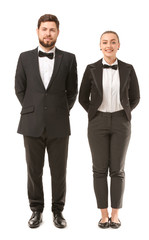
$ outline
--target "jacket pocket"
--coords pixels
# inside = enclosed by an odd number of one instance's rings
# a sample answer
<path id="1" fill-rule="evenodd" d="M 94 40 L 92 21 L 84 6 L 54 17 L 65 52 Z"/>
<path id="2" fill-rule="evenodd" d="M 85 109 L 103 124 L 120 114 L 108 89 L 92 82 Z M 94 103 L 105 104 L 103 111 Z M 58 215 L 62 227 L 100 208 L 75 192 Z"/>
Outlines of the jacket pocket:
<path id="1" fill-rule="evenodd" d="M 23 107 L 21 113 L 21 115 L 30 113 L 34 112 L 34 106 L 30 106 L 28 107 Z"/>

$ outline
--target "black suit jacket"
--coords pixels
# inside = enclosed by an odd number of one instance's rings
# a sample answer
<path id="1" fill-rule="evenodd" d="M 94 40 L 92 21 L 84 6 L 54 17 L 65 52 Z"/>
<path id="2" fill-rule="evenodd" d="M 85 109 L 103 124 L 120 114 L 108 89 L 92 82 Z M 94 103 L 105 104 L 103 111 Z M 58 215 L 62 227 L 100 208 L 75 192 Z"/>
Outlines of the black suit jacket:
<path id="1" fill-rule="evenodd" d="M 79 101 L 80 103 L 88 113 L 89 119 L 90 121 L 96 114 L 98 109 L 102 102 L 103 98 L 102 76 L 103 69 L 102 66 L 102 59 L 100 59 L 100 60 L 92 64 L 88 65 L 85 71 L 81 85 L 80 90 L 79 97 Z M 131 111 L 136 107 L 139 102 L 140 98 L 139 87 L 137 77 L 135 73 L 135 71 L 132 65 L 123 62 L 119 60 L 118 59 L 118 63 L 120 78 L 120 100 L 129 121 L 131 120 Z"/>
<path id="2" fill-rule="evenodd" d="M 75 101 L 77 93 L 77 77 L 76 60 L 75 55 L 70 53 L 59 50 L 56 48 L 55 56 L 55 60 L 53 73 L 49 85 L 46 91 L 39 73 L 38 52 L 38 48 L 35 49 L 20 54 L 16 71 L 15 82 L 15 91 L 18 98 L 22 106 L 21 116 L 19 125 L 18 129 L 18 133 L 28 136 L 39 137 L 42 133 L 45 127 L 49 137 L 53 138 L 56 137 L 62 137 L 70 134 L 69 111 L 72 107 Z"/>

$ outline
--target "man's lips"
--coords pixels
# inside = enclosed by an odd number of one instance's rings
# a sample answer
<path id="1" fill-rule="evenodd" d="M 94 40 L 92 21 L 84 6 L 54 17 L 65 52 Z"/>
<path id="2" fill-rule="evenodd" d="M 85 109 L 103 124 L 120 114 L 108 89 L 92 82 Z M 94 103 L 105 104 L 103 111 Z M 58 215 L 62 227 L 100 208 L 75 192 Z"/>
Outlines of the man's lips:
<path id="1" fill-rule="evenodd" d="M 49 41 L 53 40 L 50 38 L 44 38 L 44 40 Z"/>

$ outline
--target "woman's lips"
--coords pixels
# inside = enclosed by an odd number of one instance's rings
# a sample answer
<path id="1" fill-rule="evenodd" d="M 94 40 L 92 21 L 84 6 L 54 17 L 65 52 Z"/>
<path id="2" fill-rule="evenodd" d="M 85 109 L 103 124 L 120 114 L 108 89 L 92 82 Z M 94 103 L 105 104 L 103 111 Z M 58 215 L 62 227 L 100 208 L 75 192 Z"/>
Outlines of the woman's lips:
<path id="1" fill-rule="evenodd" d="M 106 52 L 110 53 L 114 50 L 105 50 Z"/>

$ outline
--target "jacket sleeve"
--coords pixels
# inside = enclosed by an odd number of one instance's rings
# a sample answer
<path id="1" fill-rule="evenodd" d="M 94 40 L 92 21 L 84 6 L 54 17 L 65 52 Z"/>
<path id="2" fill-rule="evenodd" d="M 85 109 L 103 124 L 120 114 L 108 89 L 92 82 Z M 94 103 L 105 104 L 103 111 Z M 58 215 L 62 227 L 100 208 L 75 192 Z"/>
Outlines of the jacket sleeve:
<path id="1" fill-rule="evenodd" d="M 15 79 L 15 92 L 17 97 L 21 104 L 22 105 L 26 89 L 26 75 L 23 67 L 22 60 L 22 56 L 20 55 L 17 66 L 16 70 Z"/>
<path id="2" fill-rule="evenodd" d="M 75 102 L 78 91 L 78 82 L 77 71 L 77 67 L 76 58 L 74 54 L 73 57 L 73 58 L 70 65 L 68 77 L 66 83 L 66 91 L 68 104 L 69 110 L 72 108 Z"/>
<path id="3" fill-rule="evenodd" d="M 129 97 L 130 107 L 132 111 L 138 104 L 140 100 L 140 93 L 138 81 L 135 71 L 132 65 L 132 69 L 130 75 L 130 79 L 131 77 L 130 82 L 129 93 Z"/>
<path id="4" fill-rule="evenodd" d="M 90 99 L 91 87 L 91 75 L 90 71 L 89 66 L 87 66 L 85 71 L 83 77 L 79 93 L 79 102 L 86 111 L 88 112 L 89 107 L 90 103 Z"/>

